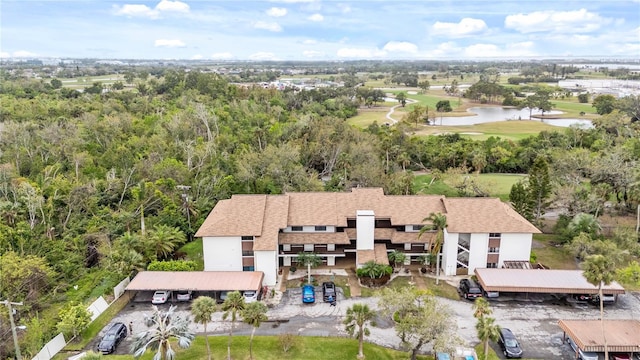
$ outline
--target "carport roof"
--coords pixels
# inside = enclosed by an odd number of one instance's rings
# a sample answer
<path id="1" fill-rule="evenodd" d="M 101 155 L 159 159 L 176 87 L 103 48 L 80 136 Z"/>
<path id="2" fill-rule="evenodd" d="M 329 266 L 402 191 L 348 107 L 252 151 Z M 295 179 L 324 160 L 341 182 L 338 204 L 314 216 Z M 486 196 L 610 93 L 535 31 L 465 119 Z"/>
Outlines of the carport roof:
<path id="1" fill-rule="evenodd" d="M 640 320 L 604 320 L 604 329 L 606 336 L 607 348 L 609 352 L 619 352 L 623 353 L 634 352 L 640 352 L 640 339 L 637 334 L 640 334 Z M 586 352 L 604 352 L 604 342 L 602 324 L 600 320 L 560 320 L 558 324 L 563 331 L 577 344 L 579 348 Z"/>
<path id="2" fill-rule="evenodd" d="M 516 269 L 476 268 L 475 273 L 479 282 L 486 291 L 513 292 L 546 293 L 583 294 L 594 294 L 598 293 L 598 287 L 588 282 L 583 275 L 583 271 L 579 270 L 560 270 L 538 269 Z M 616 282 L 612 282 L 611 284 L 602 286 L 603 293 L 608 294 L 625 294 L 624 288 Z"/>
<path id="3" fill-rule="evenodd" d="M 183 272 L 175 271 L 144 271 L 137 274 L 133 280 L 128 284 L 125 290 L 144 291 L 169 290 L 214 291 L 230 291 L 259 290 L 262 285 L 264 273 L 259 271 L 187 271 Z"/>

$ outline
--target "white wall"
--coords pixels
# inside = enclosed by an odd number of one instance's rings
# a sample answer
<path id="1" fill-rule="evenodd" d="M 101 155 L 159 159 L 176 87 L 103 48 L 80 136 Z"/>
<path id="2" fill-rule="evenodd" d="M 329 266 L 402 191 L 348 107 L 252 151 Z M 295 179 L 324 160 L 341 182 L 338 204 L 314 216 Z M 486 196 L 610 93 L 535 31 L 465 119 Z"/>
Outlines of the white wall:
<path id="1" fill-rule="evenodd" d="M 487 260 L 488 249 L 488 245 L 489 233 L 480 233 L 478 234 L 471 234 L 470 243 L 469 266 L 469 270 L 468 274 L 473 276 L 475 268 L 486 268 Z"/>
<path id="2" fill-rule="evenodd" d="M 449 233 L 445 230 L 443 247 L 442 248 L 442 262 L 441 266 L 443 270 L 444 275 L 451 276 L 456 274 L 456 266 L 458 238 L 459 233 Z"/>
<path id="3" fill-rule="evenodd" d="M 520 233 L 503 234 L 501 235 L 499 267 L 503 266 L 503 261 L 530 261 L 530 256 L 532 241 L 532 234 Z"/>
<path id="4" fill-rule="evenodd" d="M 263 285 L 272 286 L 276 285 L 277 277 L 277 255 L 276 251 L 254 251 L 255 270 L 264 272 Z"/>
<path id="5" fill-rule="evenodd" d="M 243 271 L 242 260 L 241 236 L 237 237 L 203 237 L 203 246 L 204 268 L 205 271 Z"/>
<path id="6" fill-rule="evenodd" d="M 356 230 L 357 230 L 356 248 L 359 250 L 374 250 L 374 240 L 375 220 L 375 216 L 373 210 L 357 210 Z"/>

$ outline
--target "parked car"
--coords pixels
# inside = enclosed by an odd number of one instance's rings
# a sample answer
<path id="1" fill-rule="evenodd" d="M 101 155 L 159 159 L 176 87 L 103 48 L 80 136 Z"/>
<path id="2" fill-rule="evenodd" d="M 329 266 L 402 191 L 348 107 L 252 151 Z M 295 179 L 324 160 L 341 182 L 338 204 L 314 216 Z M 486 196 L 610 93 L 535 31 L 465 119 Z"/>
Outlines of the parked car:
<path id="1" fill-rule="evenodd" d="M 573 297 L 575 300 L 583 302 L 587 302 L 592 301 L 593 297 L 593 295 L 591 294 L 574 294 Z"/>
<path id="2" fill-rule="evenodd" d="M 154 293 L 154 294 L 152 298 L 152 304 L 163 304 L 167 302 L 171 297 L 171 291 L 165 290 L 159 290 Z"/>
<path id="3" fill-rule="evenodd" d="M 609 355 L 609 359 L 612 360 L 631 360 L 631 358 L 629 354 L 625 353 L 610 353 Z"/>
<path id="4" fill-rule="evenodd" d="M 228 295 L 228 291 L 221 291 L 220 294 L 218 301 L 218 303 L 222 303 L 227 299 Z"/>
<path id="5" fill-rule="evenodd" d="M 244 298 L 246 303 L 249 303 L 257 301 L 259 296 L 257 291 L 244 291 L 243 294 Z"/>
<path id="6" fill-rule="evenodd" d="M 584 352 L 580 349 L 578 347 L 574 341 L 570 338 L 567 338 L 567 341 L 571 348 L 573 349 L 574 353 L 578 353 L 578 358 L 582 360 L 599 360 L 598 353 L 592 352 Z"/>
<path id="7" fill-rule="evenodd" d="M 616 296 L 612 294 L 603 294 L 603 305 L 608 305 L 615 304 L 616 300 Z M 600 302 L 599 294 L 598 296 L 597 294 L 592 297 L 591 302 L 594 304 L 599 306 Z"/>
<path id="8" fill-rule="evenodd" d="M 450 360 L 451 358 L 449 354 L 440 352 L 437 352 L 436 355 L 436 360 Z"/>
<path id="9" fill-rule="evenodd" d="M 474 281 L 470 279 L 462 279 L 459 284 L 458 291 L 461 297 L 468 299 L 475 299 L 482 296 L 482 291 L 479 285 Z"/>
<path id="10" fill-rule="evenodd" d="M 329 301 L 329 297 L 332 297 L 333 300 L 337 300 L 336 289 L 335 284 L 332 282 L 323 282 L 322 286 L 323 294 L 323 299 L 325 302 Z"/>
<path id="11" fill-rule="evenodd" d="M 127 329 L 124 323 L 117 322 L 110 326 L 101 340 L 98 346 L 97 350 L 103 354 L 108 354 L 113 353 L 118 345 L 127 335 Z"/>
<path id="12" fill-rule="evenodd" d="M 186 291 L 180 291 L 176 292 L 176 300 L 179 301 L 190 301 L 192 298 L 192 291 L 188 290 Z"/>
<path id="13" fill-rule="evenodd" d="M 502 350 L 504 355 L 508 358 L 521 358 L 523 353 L 523 352 L 517 339 L 510 329 L 506 328 L 501 328 L 500 331 L 498 342 Z"/>
<path id="14" fill-rule="evenodd" d="M 498 298 L 499 296 L 499 292 L 497 291 L 486 291 L 479 283 L 477 284 L 481 290 L 482 294 L 487 298 Z"/>
<path id="15" fill-rule="evenodd" d="M 303 286 L 302 293 L 302 302 L 305 303 L 314 303 L 315 301 L 315 290 L 313 285 L 308 284 Z"/>

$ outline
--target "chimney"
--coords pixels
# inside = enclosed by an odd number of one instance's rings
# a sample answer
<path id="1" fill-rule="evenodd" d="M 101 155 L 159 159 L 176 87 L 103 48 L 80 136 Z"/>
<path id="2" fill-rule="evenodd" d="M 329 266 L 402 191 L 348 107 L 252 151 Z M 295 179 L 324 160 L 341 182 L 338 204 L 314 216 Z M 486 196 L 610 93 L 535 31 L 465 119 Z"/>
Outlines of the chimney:
<path id="1" fill-rule="evenodd" d="M 374 210 L 357 210 L 356 228 L 357 232 L 356 246 L 357 250 L 374 250 L 374 239 L 375 219 Z"/>

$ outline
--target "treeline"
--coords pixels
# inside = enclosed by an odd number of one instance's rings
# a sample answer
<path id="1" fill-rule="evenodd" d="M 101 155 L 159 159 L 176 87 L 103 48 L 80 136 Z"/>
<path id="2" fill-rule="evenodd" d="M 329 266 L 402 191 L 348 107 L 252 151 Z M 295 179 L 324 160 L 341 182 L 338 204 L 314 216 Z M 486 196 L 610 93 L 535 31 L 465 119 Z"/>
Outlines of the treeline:
<path id="1" fill-rule="evenodd" d="M 188 241 L 217 201 L 238 193 L 281 193 L 289 191 L 343 191 L 355 186 L 382 187 L 387 194 L 412 194 L 412 170 L 478 172 L 527 173 L 537 157 L 546 157 L 555 182 L 556 198 L 575 210 L 593 211 L 607 199 L 618 199 L 622 209 L 629 209 L 640 202 L 637 168 L 640 157 L 640 139 L 637 123 L 616 109 L 601 119 L 594 129 L 560 129 L 516 142 L 495 137 L 476 142 L 457 135 L 410 137 L 407 123 L 392 127 L 373 125 L 362 131 L 347 124 L 346 119 L 355 115 L 358 107 L 381 94 L 349 87 L 295 92 L 232 85 L 216 74 L 167 69 L 162 77 L 148 76 L 134 87 L 90 94 L 53 86 L 43 79 L 0 82 L 0 219 L 0 298 L 24 302 L 22 324 L 44 330 L 24 343 L 25 351 L 33 353 L 54 334 L 59 302 L 84 301 L 96 295 L 95 289 L 107 289 L 127 275 L 146 268 L 152 261 L 171 260 L 178 247 Z M 7 330 L 7 321 L 0 321 L 0 334 Z"/>

